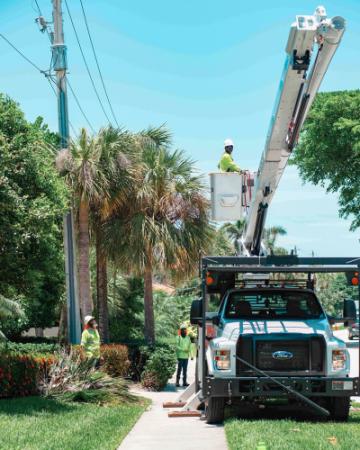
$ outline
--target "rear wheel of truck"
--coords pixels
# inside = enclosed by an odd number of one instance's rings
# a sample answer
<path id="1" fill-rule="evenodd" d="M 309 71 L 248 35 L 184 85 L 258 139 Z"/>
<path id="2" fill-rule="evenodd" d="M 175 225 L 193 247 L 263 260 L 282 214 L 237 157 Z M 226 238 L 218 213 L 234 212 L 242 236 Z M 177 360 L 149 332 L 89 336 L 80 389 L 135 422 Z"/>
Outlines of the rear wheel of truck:
<path id="1" fill-rule="evenodd" d="M 332 397 L 330 400 L 329 413 L 330 411 L 330 419 L 337 421 L 347 421 L 349 416 L 350 406 L 350 397 Z"/>
<path id="2" fill-rule="evenodd" d="M 206 418 L 206 422 L 209 424 L 215 424 L 223 422 L 224 418 L 225 403 L 225 399 L 220 397 L 210 397 L 207 404 L 205 412 Z"/>

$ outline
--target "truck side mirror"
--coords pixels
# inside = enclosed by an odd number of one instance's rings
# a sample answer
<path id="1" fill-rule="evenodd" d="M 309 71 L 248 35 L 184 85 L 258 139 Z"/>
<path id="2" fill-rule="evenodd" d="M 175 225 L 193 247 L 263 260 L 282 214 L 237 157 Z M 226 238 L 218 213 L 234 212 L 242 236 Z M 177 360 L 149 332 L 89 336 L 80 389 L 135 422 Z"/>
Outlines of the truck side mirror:
<path id="1" fill-rule="evenodd" d="M 330 325 L 334 325 L 336 322 L 336 321 L 335 317 L 331 315 L 327 315 L 327 318 L 330 324 Z"/>
<path id="2" fill-rule="evenodd" d="M 355 321 L 357 318 L 356 309 L 356 305 L 354 300 L 350 299 L 345 299 L 344 302 L 343 313 L 343 317 Z"/>
<path id="3" fill-rule="evenodd" d="M 217 315 L 213 317 L 212 320 L 213 325 L 218 326 L 219 326 L 220 322 L 220 317 Z"/>
<path id="4" fill-rule="evenodd" d="M 190 323 L 193 325 L 198 325 L 202 318 L 202 299 L 197 299 L 192 302 L 190 312 Z"/>

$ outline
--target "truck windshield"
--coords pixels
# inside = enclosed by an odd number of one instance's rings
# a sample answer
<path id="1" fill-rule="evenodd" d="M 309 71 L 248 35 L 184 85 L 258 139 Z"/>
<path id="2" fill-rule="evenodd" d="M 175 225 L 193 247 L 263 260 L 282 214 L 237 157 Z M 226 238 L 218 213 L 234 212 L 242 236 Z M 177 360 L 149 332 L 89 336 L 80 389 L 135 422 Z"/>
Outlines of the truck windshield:
<path id="1" fill-rule="evenodd" d="M 307 292 L 258 292 L 233 292 L 229 295 L 223 316 L 227 319 L 242 319 L 246 318 L 255 320 L 260 319 L 314 319 L 323 318 L 324 314 L 314 294 Z"/>

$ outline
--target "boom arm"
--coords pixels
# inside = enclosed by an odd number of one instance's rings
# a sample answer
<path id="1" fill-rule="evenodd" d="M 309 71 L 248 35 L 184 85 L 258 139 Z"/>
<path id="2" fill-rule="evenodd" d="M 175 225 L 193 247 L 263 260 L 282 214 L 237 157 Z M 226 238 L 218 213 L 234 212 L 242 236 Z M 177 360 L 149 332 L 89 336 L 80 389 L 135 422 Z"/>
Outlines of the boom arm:
<path id="1" fill-rule="evenodd" d="M 292 24 L 286 48 L 286 59 L 264 149 L 257 174 L 257 178 L 252 202 L 246 218 L 246 225 L 242 240 L 242 252 L 246 255 L 262 255 L 265 251 L 261 243 L 268 207 L 274 195 L 291 153 L 297 142 L 299 133 L 330 62 L 340 42 L 345 29 L 345 21 L 342 17 L 326 18 L 326 13 L 324 7 L 318 7 L 313 16 L 296 16 L 296 21 Z"/>

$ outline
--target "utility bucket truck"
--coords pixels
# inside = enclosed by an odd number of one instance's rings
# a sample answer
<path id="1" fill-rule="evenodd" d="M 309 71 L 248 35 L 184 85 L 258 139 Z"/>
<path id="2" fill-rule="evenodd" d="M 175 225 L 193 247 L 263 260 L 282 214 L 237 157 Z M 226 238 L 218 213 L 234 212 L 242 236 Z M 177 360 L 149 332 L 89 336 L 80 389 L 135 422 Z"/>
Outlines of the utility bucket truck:
<path id="1" fill-rule="evenodd" d="M 316 273 L 345 273 L 355 286 L 359 283 L 360 258 L 307 258 L 267 256 L 262 240 L 267 212 L 291 153 L 297 142 L 299 133 L 325 73 L 344 33 L 346 23 L 342 17 L 327 18 L 324 7 L 318 7 L 313 15 L 299 15 L 291 26 L 286 48 L 286 59 L 263 153 L 252 191 L 245 174 L 211 173 L 212 203 L 212 216 L 215 221 L 245 219 L 245 230 L 240 243 L 241 257 L 203 257 L 201 263 L 202 297 L 192 303 L 190 323 L 198 325 L 198 353 L 195 382 L 177 399 L 183 407 L 183 413 L 205 406 L 205 418 L 210 424 L 222 421 L 226 404 L 243 406 L 264 407 L 269 400 L 280 400 L 290 406 L 306 405 L 316 413 L 335 420 L 347 420 L 351 396 L 360 394 L 359 377 L 350 378 L 350 357 L 345 343 L 333 335 L 331 324 L 344 320 L 352 325 L 357 319 L 355 302 L 345 299 L 343 317 L 336 319 L 327 316 L 315 293 Z M 218 305 L 216 311 L 208 311 L 216 300 Z"/>
<path id="2" fill-rule="evenodd" d="M 195 387 L 196 394 L 191 400 L 194 407 L 196 398 L 205 405 L 205 414 L 208 424 L 223 421 L 226 404 L 249 408 L 264 408 L 270 401 L 273 408 L 279 398 L 284 406 L 299 409 L 300 405 L 309 407 L 314 413 L 336 420 L 347 420 L 350 406 L 350 397 L 360 393 L 359 377 L 349 377 L 350 367 L 350 357 L 345 343 L 333 335 L 331 324 L 338 322 L 356 323 L 356 302 L 344 299 L 344 317 L 337 319 L 328 317 L 314 292 L 316 273 L 346 273 L 350 275 L 354 285 L 359 284 L 360 258 L 299 258 L 295 256 L 278 256 L 254 257 L 204 257 L 201 264 L 202 298 L 193 302 L 191 310 L 191 323 L 198 325 L 199 335 L 197 369 Z M 209 306 L 218 298 L 217 310 L 209 312 Z"/>

